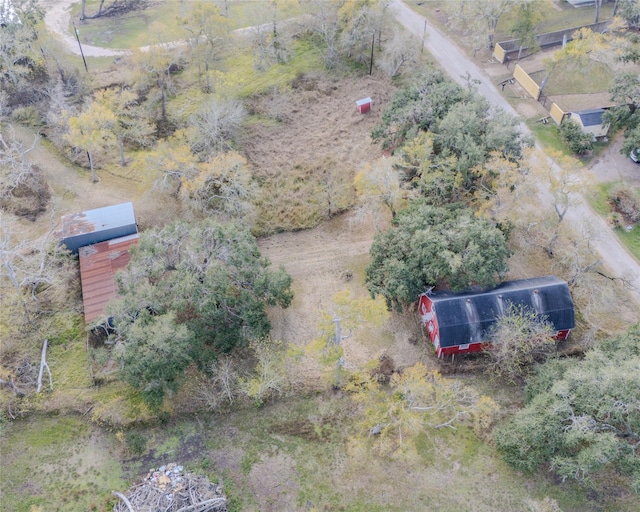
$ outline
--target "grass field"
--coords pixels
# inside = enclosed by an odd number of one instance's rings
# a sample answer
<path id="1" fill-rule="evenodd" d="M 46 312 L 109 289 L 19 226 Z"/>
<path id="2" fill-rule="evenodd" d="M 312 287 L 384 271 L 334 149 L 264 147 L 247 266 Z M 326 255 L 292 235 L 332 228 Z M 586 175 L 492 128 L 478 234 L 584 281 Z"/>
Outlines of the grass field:
<path id="1" fill-rule="evenodd" d="M 10 424 L 2 453 L 4 462 L 2 492 L 9 510 L 26 512 L 45 505 L 45 510 L 86 511 L 107 511 L 112 501 L 111 490 L 124 491 L 140 473 L 173 461 L 223 484 L 233 511 L 277 510 L 414 511 L 428 510 L 493 512 L 497 510 L 528 511 L 546 496 L 555 498 L 564 511 L 604 510 L 592 505 L 573 484 L 559 484 L 543 476 L 534 478 L 516 473 L 502 462 L 493 448 L 466 429 L 427 432 L 408 442 L 402 455 L 378 456 L 371 448 L 370 439 L 358 437 L 350 423 L 355 411 L 347 396 L 323 394 L 300 398 L 258 409 L 252 408 L 235 412 L 225 417 L 203 415 L 162 425 L 136 428 L 140 440 L 131 452 L 131 435 L 101 430 L 77 417 L 35 417 Z M 629 506 L 623 497 L 607 505 L 607 510 L 626 510 L 615 505 Z M 444 486 L 457 491 L 443 493 Z"/>
<path id="2" fill-rule="evenodd" d="M 164 42 L 184 39 L 188 32 L 178 29 L 168 29 L 171 25 L 176 26 L 175 21 L 187 19 L 192 11 L 196 1 L 154 0 L 148 3 L 149 7 L 141 12 L 136 10 L 124 15 L 115 17 L 107 16 L 83 21 L 79 21 L 81 10 L 80 3 L 73 4 L 71 15 L 81 33 L 82 43 L 109 48 L 124 48 L 157 43 L 160 36 Z M 230 0 L 228 18 L 231 30 L 263 23 L 272 19 L 271 3 L 267 2 L 258 2 L 247 0 Z M 286 19 L 304 13 L 304 7 L 297 2 L 287 2 L 279 4 L 278 19 Z M 100 0 L 87 0 L 85 13 L 88 17 L 98 12 Z M 149 29 L 153 24 L 155 28 L 165 27 L 164 33 L 160 34 L 156 32 L 150 33 Z M 224 2 L 220 1 L 215 3 L 222 13 Z M 69 27 L 69 33 L 73 34 L 73 28 Z"/>

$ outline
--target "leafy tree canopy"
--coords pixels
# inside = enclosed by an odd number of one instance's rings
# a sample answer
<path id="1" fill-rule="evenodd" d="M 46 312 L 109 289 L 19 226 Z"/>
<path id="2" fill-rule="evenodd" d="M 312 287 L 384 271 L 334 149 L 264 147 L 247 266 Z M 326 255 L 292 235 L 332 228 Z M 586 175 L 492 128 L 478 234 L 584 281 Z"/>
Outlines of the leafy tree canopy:
<path id="1" fill-rule="evenodd" d="M 514 174 L 518 169 L 518 162 L 522 159 L 524 147 L 528 144 L 517 128 L 517 121 L 503 111 L 494 109 L 470 87 L 464 88 L 457 85 L 437 71 L 430 71 L 421 77 L 411 86 L 397 93 L 372 134 L 373 141 L 382 141 L 384 147 L 398 147 L 396 169 L 400 171 L 403 187 L 415 189 L 435 203 L 463 201 L 478 207 L 496 194 L 497 182 L 493 177 L 509 163 L 517 164 L 509 172 L 513 186 L 516 180 Z"/>
<path id="2" fill-rule="evenodd" d="M 173 388 L 183 369 L 192 362 L 202 365 L 216 358 L 219 353 L 228 352 L 249 338 L 260 338 L 269 334 L 270 324 L 265 311 L 266 305 L 287 307 L 294 296 L 290 288 L 292 278 L 282 269 L 271 271 L 268 260 L 261 256 L 254 239 L 245 227 L 233 224 L 224 225 L 208 220 L 191 226 L 181 222 L 143 233 L 138 246 L 132 249 L 132 259 L 126 271 L 118 276 L 120 298 L 109 306 L 119 341 L 120 358 L 124 365 L 123 376 L 134 385 L 142 389 L 151 402 L 160 400 L 165 390 Z"/>
<path id="3" fill-rule="evenodd" d="M 415 200 L 395 218 L 393 227 L 385 232 L 377 234 L 370 251 L 371 261 L 366 270 L 367 287 L 373 296 L 380 295 L 384 296 L 389 307 L 410 303 L 429 287 L 441 285 L 450 287 L 455 290 L 461 290 L 472 285 L 489 286 L 494 285 L 507 268 L 506 260 L 509 254 L 504 234 L 490 221 L 475 217 L 472 211 L 457 205 L 438 207 L 427 204 L 425 200 Z"/>
<path id="4" fill-rule="evenodd" d="M 531 471 L 549 462 L 553 470 L 563 479 L 570 478 L 592 484 L 595 475 L 612 469 L 631 478 L 633 490 L 640 493 L 640 460 L 638 453 L 640 442 L 640 324 L 636 324 L 624 334 L 604 341 L 590 351 L 582 361 L 553 361 L 542 366 L 527 388 L 528 404 L 506 425 L 497 431 L 496 442 L 508 462 L 518 469 Z"/>

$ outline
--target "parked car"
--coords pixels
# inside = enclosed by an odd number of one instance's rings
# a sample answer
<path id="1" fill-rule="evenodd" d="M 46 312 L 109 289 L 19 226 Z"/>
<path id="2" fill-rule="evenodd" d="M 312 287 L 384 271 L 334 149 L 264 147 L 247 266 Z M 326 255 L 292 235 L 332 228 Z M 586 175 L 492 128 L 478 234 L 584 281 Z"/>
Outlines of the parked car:
<path id="1" fill-rule="evenodd" d="M 638 148 L 636 149 L 631 151 L 629 156 L 632 161 L 636 163 L 640 163 L 640 148 Z"/>

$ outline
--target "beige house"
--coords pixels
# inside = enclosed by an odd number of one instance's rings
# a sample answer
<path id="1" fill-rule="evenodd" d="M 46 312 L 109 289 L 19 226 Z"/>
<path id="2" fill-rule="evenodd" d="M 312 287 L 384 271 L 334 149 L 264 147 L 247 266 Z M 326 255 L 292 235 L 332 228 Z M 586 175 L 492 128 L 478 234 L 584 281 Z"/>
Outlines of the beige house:
<path id="1" fill-rule="evenodd" d="M 593 135 L 594 138 L 604 137 L 608 134 L 609 124 L 603 124 L 603 120 L 602 118 L 605 110 L 601 108 L 596 109 L 592 109 L 570 112 L 569 117 L 570 120 L 576 122 L 581 128 L 583 132 Z"/>

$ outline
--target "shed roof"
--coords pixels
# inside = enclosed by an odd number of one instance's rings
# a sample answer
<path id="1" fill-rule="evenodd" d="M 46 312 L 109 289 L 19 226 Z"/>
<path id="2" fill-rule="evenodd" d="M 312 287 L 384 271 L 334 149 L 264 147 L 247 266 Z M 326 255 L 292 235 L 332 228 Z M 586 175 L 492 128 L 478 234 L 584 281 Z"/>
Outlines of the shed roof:
<path id="1" fill-rule="evenodd" d="M 574 7 L 583 7 L 595 5 L 595 0 L 565 0 Z"/>
<path id="2" fill-rule="evenodd" d="M 104 207 L 73 214 L 64 215 L 62 218 L 62 238 L 68 238 L 98 231 L 108 230 L 125 225 L 136 224 L 132 202 Z"/>
<path id="3" fill-rule="evenodd" d="M 602 117 L 605 111 L 604 109 L 599 108 L 595 109 L 582 110 L 574 112 L 573 113 L 579 116 L 583 126 L 597 126 L 602 124 Z"/>
<path id="4" fill-rule="evenodd" d="M 99 319 L 104 315 L 104 309 L 109 300 L 117 296 L 117 287 L 115 278 L 116 272 L 125 268 L 130 260 L 129 247 L 138 243 L 139 236 L 137 233 L 131 235 L 83 247 L 79 251 L 80 269 L 85 320 L 87 324 Z"/>
<path id="5" fill-rule="evenodd" d="M 573 302 L 566 282 L 554 276 L 546 276 L 505 282 L 490 290 L 455 293 L 448 291 L 433 292 L 428 296 L 433 304 L 433 310 L 437 319 L 441 347 L 447 347 L 470 343 L 489 341 L 487 335 L 491 328 L 503 313 L 508 303 L 528 308 L 551 323 L 557 331 L 574 328 L 575 324 Z"/>

